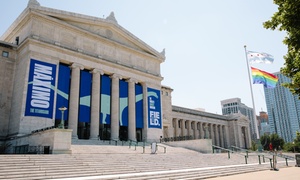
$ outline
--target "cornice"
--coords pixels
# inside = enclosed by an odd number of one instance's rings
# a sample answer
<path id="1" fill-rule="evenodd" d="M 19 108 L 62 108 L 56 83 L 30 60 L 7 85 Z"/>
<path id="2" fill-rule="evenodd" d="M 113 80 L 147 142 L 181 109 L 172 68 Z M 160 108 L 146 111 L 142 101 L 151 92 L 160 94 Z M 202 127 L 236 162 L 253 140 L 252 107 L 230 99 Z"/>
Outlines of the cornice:
<path id="1" fill-rule="evenodd" d="M 37 37 L 39 36 L 32 35 L 31 37 L 26 38 L 23 42 L 18 48 L 19 49 L 25 47 L 25 44 L 32 42 L 46 47 L 43 48 L 52 49 L 55 51 L 60 51 L 63 53 L 69 54 L 70 56 L 74 56 L 91 61 L 98 63 L 103 64 L 107 66 L 118 68 L 122 67 L 126 69 L 134 72 L 135 74 L 147 77 L 153 79 L 158 79 L 156 80 L 161 81 L 164 79 L 158 74 L 154 74 L 145 70 L 141 69 L 135 69 L 131 66 L 130 66 L 123 64 L 119 64 L 115 61 L 108 59 L 103 58 L 94 54 L 89 54 L 85 52 L 79 52 L 77 49 L 65 47 L 63 45 L 57 44 L 54 42 L 50 42 L 46 41 L 41 38 Z M 105 72 L 104 70 L 104 74 L 105 73 L 111 74 L 115 72 Z M 93 69 L 92 66 L 91 69 Z M 126 78 L 128 77 L 123 77 Z"/>
<path id="2" fill-rule="evenodd" d="M 59 19 L 72 21 L 82 23 L 84 24 L 99 25 L 100 22 L 102 26 L 104 23 L 106 26 L 111 28 L 120 34 L 124 34 L 123 35 L 124 38 L 136 45 L 143 48 L 144 49 L 146 49 L 159 59 L 162 63 L 165 59 L 164 53 L 163 52 L 161 53 L 157 51 L 134 35 L 120 25 L 115 21 L 111 20 L 111 18 L 105 19 L 100 18 L 81 14 L 60 10 L 49 8 L 41 6 L 35 6 L 34 9 L 36 11 L 47 16 L 50 16 L 55 17 Z M 126 36 L 124 36 L 125 33 Z"/>

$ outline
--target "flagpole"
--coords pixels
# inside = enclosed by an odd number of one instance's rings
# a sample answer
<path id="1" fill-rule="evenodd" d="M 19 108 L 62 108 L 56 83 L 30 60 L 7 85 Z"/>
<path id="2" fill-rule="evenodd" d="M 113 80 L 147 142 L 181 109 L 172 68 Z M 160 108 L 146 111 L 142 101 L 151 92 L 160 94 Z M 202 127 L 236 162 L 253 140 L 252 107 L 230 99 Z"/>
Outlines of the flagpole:
<path id="1" fill-rule="evenodd" d="M 254 99 L 252 86 L 250 73 L 250 69 L 247 55 L 246 45 L 244 45 L 245 51 L 246 61 L 247 65 L 248 75 L 250 87 L 252 100 L 253 110 L 253 115 L 255 130 L 257 140 L 258 139 L 260 139 L 259 136 L 258 128 L 257 123 L 256 113 Z"/>

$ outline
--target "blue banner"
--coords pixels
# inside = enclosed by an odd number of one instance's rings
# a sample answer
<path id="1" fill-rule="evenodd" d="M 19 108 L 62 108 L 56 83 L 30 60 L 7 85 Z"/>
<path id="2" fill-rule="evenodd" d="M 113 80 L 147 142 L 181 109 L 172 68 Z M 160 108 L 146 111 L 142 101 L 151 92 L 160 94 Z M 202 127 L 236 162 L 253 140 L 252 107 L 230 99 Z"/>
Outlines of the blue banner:
<path id="1" fill-rule="evenodd" d="M 70 68 L 68 65 L 60 64 L 59 65 L 58 80 L 57 89 L 56 110 L 55 108 L 56 114 L 55 119 L 61 120 L 62 116 L 61 117 L 61 112 L 57 109 L 61 107 L 66 107 L 68 111 L 69 107 L 69 101 L 70 83 Z M 65 112 L 64 114 L 64 118 L 62 118 L 66 121 L 68 118 L 68 113 Z"/>
<path id="2" fill-rule="evenodd" d="M 111 120 L 111 81 L 110 77 L 106 75 L 102 75 L 101 78 L 101 102 L 100 109 L 101 107 L 100 114 L 100 124 L 110 124 Z"/>
<path id="3" fill-rule="evenodd" d="M 30 63 L 28 79 L 27 95 L 25 112 L 25 116 L 33 116 L 49 118 L 53 119 L 53 109 L 55 85 L 56 75 L 56 65 L 32 59 L 31 59 Z"/>
<path id="4" fill-rule="evenodd" d="M 148 105 L 148 128 L 160 128 L 160 130 L 162 126 L 161 115 L 161 101 L 160 90 L 152 89 L 153 88 L 149 88 L 147 89 Z"/>
<path id="5" fill-rule="evenodd" d="M 119 119 L 120 126 L 128 126 L 128 82 L 127 82 L 124 80 L 120 80 L 119 83 L 119 116 L 120 116 Z"/>
<path id="6" fill-rule="evenodd" d="M 143 106 L 143 88 L 140 84 L 136 84 L 135 87 L 135 92 L 136 108 L 136 128 L 143 128 L 144 126 L 143 120 L 144 118 L 143 111 L 144 113 Z"/>
<path id="7" fill-rule="evenodd" d="M 84 71 L 79 71 L 81 72 L 80 81 L 80 93 L 79 98 L 80 96 L 79 105 L 79 122 L 90 122 L 91 114 L 91 96 L 92 78 L 92 74 L 88 71 L 82 70 Z"/>

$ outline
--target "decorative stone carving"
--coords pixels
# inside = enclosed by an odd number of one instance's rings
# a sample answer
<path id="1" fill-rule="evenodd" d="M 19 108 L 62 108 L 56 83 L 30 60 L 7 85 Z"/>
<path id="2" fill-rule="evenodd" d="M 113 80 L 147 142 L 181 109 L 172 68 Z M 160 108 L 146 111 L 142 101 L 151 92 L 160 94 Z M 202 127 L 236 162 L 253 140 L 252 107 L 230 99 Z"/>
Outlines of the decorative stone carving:
<path id="1" fill-rule="evenodd" d="M 111 21 L 115 23 L 117 23 L 117 21 L 114 15 L 114 12 L 109 13 L 111 14 L 105 19 Z"/>
<path id="2" fill-rule="evenodd" d="M 164 57 L 165 57 L 165 47 L 162 52 L 159 53 Z"/>
<path id="3" fill-rule="evenodd" d="M 40 3 L 36 0 L 29 0 L 27 7 L 38 6 L 40 6 Z"/>
<path id="4" fill-rule="evenodd" d="M 113 36 L 113 32 L 110 30 L 108 29 L 104 32 L 106 32 L 106 36 L 107 38 L 111 38 Z"/>

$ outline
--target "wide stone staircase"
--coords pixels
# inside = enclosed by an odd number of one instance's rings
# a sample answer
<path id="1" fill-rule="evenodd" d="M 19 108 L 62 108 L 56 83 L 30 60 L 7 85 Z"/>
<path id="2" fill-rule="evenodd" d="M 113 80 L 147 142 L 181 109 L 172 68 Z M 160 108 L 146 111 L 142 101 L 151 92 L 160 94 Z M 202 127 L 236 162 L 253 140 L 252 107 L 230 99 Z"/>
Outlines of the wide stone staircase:
<path id="1" fill-rule="evenodd" d="M 264 163 L 261 159 L 261 164 L 258 163 L 258 157 L 254 154 L 248 156 L 246 165 L 245 157 L 243 154 L 235 153 L 231 153 L 229 158 L 227 153 L 205 154 L 183 148 L 173 147 L 161 144 L 160 143 L 154 155 L 150 145 L 144 147 L 131 145 L 118 142 L 117 145 L 113 143 L 103 143 L 97 142 L 98 144 L 89 141 L 88 143 L 75 142 L 72 146 L 72 154 L 48 155 L 41 154 L 29 155 L 0 155 L 0 179 L 28 180 L 39 179 L 120 179 L 129 179 L 133 180 L 150 179 L 204 179 L 216 177 L 270 169 L 270 163 L 267 159 Z M 283 168 L 288 167 L 285 160 L 278 158 L 277 163 L 277 168 Z M 296 161 L 288 161 L 289 166 L 294 166 Z"/>

